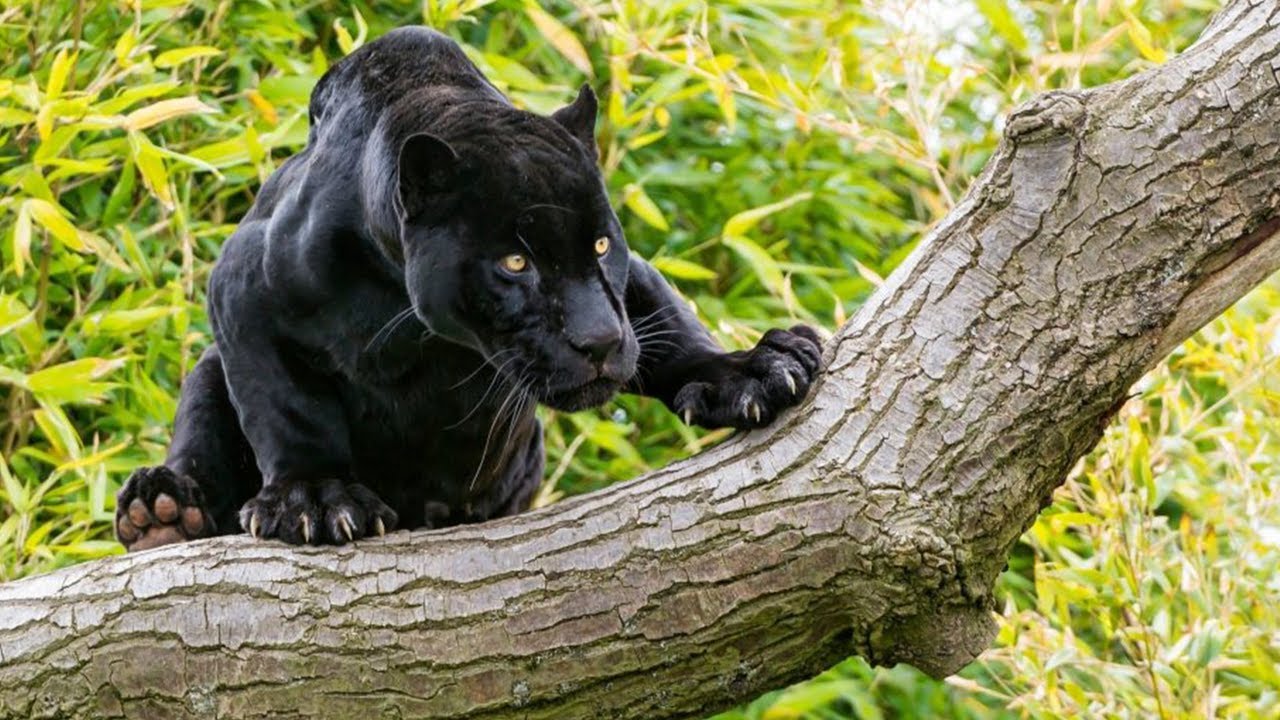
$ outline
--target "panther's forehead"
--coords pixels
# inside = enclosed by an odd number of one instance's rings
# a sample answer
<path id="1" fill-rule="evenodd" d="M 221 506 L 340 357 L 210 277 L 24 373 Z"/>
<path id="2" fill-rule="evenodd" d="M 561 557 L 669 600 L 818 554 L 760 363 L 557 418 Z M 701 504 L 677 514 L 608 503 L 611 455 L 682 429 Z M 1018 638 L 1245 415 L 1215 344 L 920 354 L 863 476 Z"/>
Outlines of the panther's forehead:
<path id="1" fill-rule="evenodd" d="M 536 203 L 522 208 L 515 219 L 517 238 L 536 261 L 550 261 L 566 267 L 594 264 L 596 260 L 595 241 L 601 237 L 607 237 L 616 242 L 621 234 L 616 217 L 607 202 L 600 202 L 600 198 L 590 198 L 571 205 L 551 203 Z"/>

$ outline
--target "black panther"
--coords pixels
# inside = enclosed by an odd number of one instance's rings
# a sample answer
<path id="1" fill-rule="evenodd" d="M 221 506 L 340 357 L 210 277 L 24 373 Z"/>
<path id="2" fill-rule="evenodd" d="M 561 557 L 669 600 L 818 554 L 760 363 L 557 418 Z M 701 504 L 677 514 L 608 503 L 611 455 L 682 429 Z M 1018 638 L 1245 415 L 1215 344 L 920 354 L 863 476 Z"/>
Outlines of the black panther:
<path id="1" fill-rule="evenodd" d="M 808 326 L 770 330 L 752 350 L 725 353 L 653 267 L 629 251 L 597 167 L 596 96 L 585 85 L 571 104 L 546 117 L 515 108 L 447 37 L 425 28 L 401 28 L 351 53 L 322 76 L 311 97 L 308 144 L 267 179 L 253 205 L 223 249 L 208 282 L 208 310 L 214 341 L 183 383 L 171 447 L 164 465 L 136 470 L 118 495 L 117 534 L 130 551 L 239 530 L 296 544 L 341 543 L 401 527 L 438 527 L 510 515 L 527 509 L 542 478 L 544 455 L 536 404 L 572 411 L 599 405 L 621 390 L 657 397 L 687 422 L 709 427 L 760 428 L 805 395 L 820 364 L 819 338 Z"/>

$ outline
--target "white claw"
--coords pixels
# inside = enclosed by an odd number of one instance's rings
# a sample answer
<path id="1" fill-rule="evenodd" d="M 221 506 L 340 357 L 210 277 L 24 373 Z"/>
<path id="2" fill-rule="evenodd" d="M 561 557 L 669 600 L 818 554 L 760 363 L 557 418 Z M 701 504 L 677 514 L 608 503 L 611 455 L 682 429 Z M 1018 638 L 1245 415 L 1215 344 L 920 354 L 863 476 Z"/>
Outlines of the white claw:
<path id="1" fill-rule="evenodd" d="M 350 523 L 345 513 L 338 517 L 338 523 L 346 536 L 348 541 L 353 541 L 353 531 Z"/>
<path id="2" fill-rule="evenodd" d="M 797 385 L 794 377 L 789 371 L 786 375 L 787 381 L 790 391 L 793 396 L 797 394 Z"/>
<path id="3" fill-rule="evenodd" d="M 249 530 L 250 534 L 255 538 L 259 537 L 259 520 L 256 512 L 251 515 Z"/>
<path id="4" fill-rule="evenodd" d="M 752 402 L 751 405 L 752 412 L 756 423 L 760 423 L 761 419 L 761 409 L 758 403 Z"/>
<path id="5" fill-rule="evenodd" d="M 308 544 L 311 542 L 312 536 L 312 529 L 310 517 L 304 514 L 302 517 L 302 531 L 304 538 L 304 542 Z"/>
<path id="6" fill-rule="evenodd" d="M 686 408 L 683 412 L 683 420 L 686 425 L 692 425 L 692 420 L 693 416 L 692 409 Z"/>
<path id="7" fill-rule="evenodd" d="M 375 517 L 374 522 L 375 530 L 379 536 L 384 536 L 386 533 L 385 525 L 380 517 Z"/>

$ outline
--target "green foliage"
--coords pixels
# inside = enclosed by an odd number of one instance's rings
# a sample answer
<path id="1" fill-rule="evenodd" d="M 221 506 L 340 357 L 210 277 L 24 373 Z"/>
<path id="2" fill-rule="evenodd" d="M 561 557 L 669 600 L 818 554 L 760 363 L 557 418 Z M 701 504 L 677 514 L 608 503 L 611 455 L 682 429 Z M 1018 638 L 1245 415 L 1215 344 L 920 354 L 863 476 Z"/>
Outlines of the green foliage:
<path id="1" fill-rule="evenodd" d="M 212 261 L 264 178 L 305 140 L 309 89 L 332 61 L 396 25 L 424 21 L 459 38 L 478 65 L 522 107 L 549 113 L 588 81 L 602 94 L 602 163 L 630 242 L 678 286 L 727 345 L 749 345 L 765 328 L 798 319 L 832 328 L 845 320 L 958 198 L 993 149 L 1006 111 L 1043 89 L 1101 84 L 1159 63 L 1191 42 L 1217 4 L 1211 0 L 988 0 L 806 1 L 474 0 L 376 1 L 42 0 L 0 10 L 0 547 L 0 579 L 14 578 L 120 550 L 110 539 L 114 492 L 132 467 L 162 458 L 181 380 L 209 339 L 201 292 Z M 813 681 L 769 694 L 725 718 L 1100 717 L 1276 717 L 1280 653 L 1276 651 L 1280 508 L 1275 496 L 1280 400 L 1274 369 L 1280 346 L 1280 287 L 1273 282 L 1188 343 L 1157 371 L 1019 545 L 1003 578 L 999 647 L 944 684 L 905 668 L 874 670 L 852 659 Z M 701 449 L 726 434 L 691 432 L 656 403 L 626 397 L 599 412 L 547 416 L 549 469 L 539 504 L 603 486 Z"/>

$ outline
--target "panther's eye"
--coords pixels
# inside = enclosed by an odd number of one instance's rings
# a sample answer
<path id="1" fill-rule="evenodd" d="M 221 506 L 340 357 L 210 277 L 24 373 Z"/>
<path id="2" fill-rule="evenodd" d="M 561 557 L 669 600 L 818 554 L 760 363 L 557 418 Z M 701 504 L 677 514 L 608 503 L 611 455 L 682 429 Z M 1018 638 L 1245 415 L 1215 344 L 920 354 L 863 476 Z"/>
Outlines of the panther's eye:
<path id="1" fill-rule="evenodd" d="M 501 263 L 502 267 L 509 272 L 514 273 L 522 273 L 528 266 L 528 262 L 526 257 L 520 254 L 512 254 L 502 258 Z"/>
<path id="2" fill-rule="evenodd" d="M 610 243 L 608 236 L 602 236 L 595 241 L 594 248 L 597 256 L 604 256 L 609 251 Z"/>

